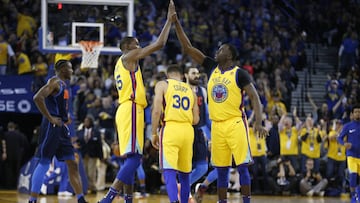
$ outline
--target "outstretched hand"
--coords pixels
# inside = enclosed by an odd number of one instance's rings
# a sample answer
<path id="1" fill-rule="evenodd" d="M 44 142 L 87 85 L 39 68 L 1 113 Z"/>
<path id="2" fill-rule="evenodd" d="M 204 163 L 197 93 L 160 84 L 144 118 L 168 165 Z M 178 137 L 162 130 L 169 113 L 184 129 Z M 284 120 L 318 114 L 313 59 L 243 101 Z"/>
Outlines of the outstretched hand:
<path id="1" fill-rule="evenodd" d="M 173 0 L 170 0 L 170 3 L 169 4 L 167 17 L 169 21 L 174 22 L 174 21 L 176 18 L 176 13 L 175 6 Z"/>

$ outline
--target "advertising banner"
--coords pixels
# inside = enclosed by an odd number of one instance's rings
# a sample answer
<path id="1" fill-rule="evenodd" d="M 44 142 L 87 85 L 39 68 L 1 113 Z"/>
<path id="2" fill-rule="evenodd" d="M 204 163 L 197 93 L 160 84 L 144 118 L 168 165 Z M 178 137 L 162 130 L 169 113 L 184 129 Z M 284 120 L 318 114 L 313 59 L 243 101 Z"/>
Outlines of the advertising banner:
<path id="1" fill-rule="evenodd" d="M 25 113 L 23 114 L 30 113 L 39 113 L 33 101 L 34 92 L 32 92 L 32 88 L 33 76 L 29 75 L 25 75 L 21 76 L 0 76 L 0 112 L 6 112 Z"/>

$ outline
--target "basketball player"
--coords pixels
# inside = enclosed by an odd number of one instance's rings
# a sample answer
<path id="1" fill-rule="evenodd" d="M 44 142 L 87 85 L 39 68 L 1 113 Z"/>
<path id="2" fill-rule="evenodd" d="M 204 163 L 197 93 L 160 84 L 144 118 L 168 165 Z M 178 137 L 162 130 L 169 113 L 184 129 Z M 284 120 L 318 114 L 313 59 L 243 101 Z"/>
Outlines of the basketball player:
<path id="1" fill-rule="evenodd" d="M 360 167 L 359 169 L 360 161 L 360 122 L 360 105 L 358 104 L 352 108 L 352 121 L 344 125 L 337 139 L 340 144 L 345 146 L 346 150 L 346 154 L 348 167 L 349 171 L 349 182 L 351 199 L 351 203 L 359 203 L 359 195 L 355 188 L 359 188 L 359 183 Z M 347 137 L 345 141 L 343 140 Z"/>
<path id="2" fill-rule="evenodd" d="M 139 45 L 139 41 L 134 37 L 126 37 L 121 40 L 120 44 L 120 48 L 123 54 L 118 61 L 115 67 L 114 74 L 119 97 L 119 106 L 116 113 L 116 125 L 118 136 L 120 151 L 121 156 L 126 155 L 126 159 L 123 166 L 119 170 L 117 175 L 109 190 L 105 196 L 100 202 L 103 203 L 110 203 L 115 197 L 121 189 L 125 186 L 124 197 L 126 203 L 132 203 L 132 197 L 134 178 L 135 172 L 139 165 L 142 157 L 144 141 L 144 109 L 147 105 L 144 83 L 139 65 L 139 60 L 162 48 L 166 44 L 171 26 L 171 16 L 175 14 L 175 9 L 173 1 L 171 0 L 169 6 L 167 20 L 158 38 L 154 43 L 142 48 Z"/>
<path id="3" fill-rule="evenodd" d="M 206 130 L 202 130 L 208 126 L 206 126 L 208 117 L 207 106 L 207 96 L 206 89 L 200 86 L 199 75 L 200 77 L 198 68 L 192 66 L 185 68 L 185 74 L 186 83 L 193 89 L 197 96 L 197 103 L 199 107 L 199 117 L 200 119 L 198 124 L 194 126 L 194 133 L 193 154 L 192 163 L 193 167 L 192 171 L 190 175 L 190 187 L 206 173 L 208 169 L 207 152 L 208 152 L 207 148 L 206 137 Z"/>
<path id="4" fill-rule="evenodd" d="M 180 193 L 180 202 L 188 202 L 190 190 L 189 175 L 192 169 L 192 163 L 194 132 L 192 125 L 198 124 L 199 118 L 199 109 L 196 100 L 196 96 L 189 85 L 182 81 L 182 73 L 180 69 L 177 65 L 168 66 L 167 73 L 168 79 L 157 83 L 155 87 L 155 91 L 152 114 L 152 144 L 156 149 L 160 148 L 159 152 L 160 168 L 162 169 L 168 196 L 171 203 L 179 202 L 178 198 L 177 175 L 181 186 Z M 159 131 L 160 118 L 163 112 L 162 126 Z"/>
<path id="5" fill-rule="evenodd" d="M 72 68 L 72 64 L 66 60 L 59 60 L 55 65 L 55 71 L 56 75 L 48 80 L 47 84 L 40 89 L 34 96 L 34 101 L 37 107 L 43 116 L 41 127 L 40 142 L 37 154 L 39 157 L 39 162 L 35 169 L 32 178 L 31 191 L 29 203 L 36 203 L 38 195 L 40 191 L 43 180 L 46 173 L 49 168 L 53 156 L 56 156 L 58 160 L 65 161 L 67 165 L 70 182 L 76 194 L 79 203 L 86 203 L 82 190 L 82 185 L 79 173 L 77 161 L 75 161 L 74 150 L 71 140 L 69 130 L 66 123 L 68 122 L 68 105 L 69 94 L 66 88 L 66 80 L 70 80 L 73 71 Z"/>
<path id="6" fill-rule="evenodd" d="M 232 166 L 232 157 L 233 157 L 238 171 L 240 175 L 241 191 L 244 203 L 250 203 L 250 177 L 248 169 L 248 164 L 252 162 L 248 139 L 248 125 L 243 106 L 243 94 L 245 93 L 249 95 L 255 114 L 254 132 L 259 134 L 260 137 L 264 137 L 268 133 L 262 125 L 262 107 L 257 93 L 248 73 L 234 64 L 237 55 L 236 50 L 233 45 L 227 44 L 223 44 L 217 51 L 214 59 L 206 56 L 199 50 L 193 47 L 182 28 L 175 14 L 175 26 L 177 35 L 185 53 L 192 57 L 193 60 L 204 67 L 213 70 L 208 81 L 209 111 L 212 127 L 211 135 L 212 143 L 211 152 L 213 165 L 217 168 L 218 176 L 217 187 L 219 203 L 227 202 L 227 194 L 229 167 Z"/>

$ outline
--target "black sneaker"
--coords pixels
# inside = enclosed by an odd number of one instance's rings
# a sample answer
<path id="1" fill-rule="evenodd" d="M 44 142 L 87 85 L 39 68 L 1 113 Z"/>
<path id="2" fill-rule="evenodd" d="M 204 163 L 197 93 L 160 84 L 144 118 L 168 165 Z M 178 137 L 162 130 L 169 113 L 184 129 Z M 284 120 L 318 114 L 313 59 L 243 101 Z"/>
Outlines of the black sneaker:
<path id="1" fill-rule="evenodd" d="M 88 203 L 85 199 L 83 195 L 82 198 L 81 196 L 78 200 L 78 203 Z"/>

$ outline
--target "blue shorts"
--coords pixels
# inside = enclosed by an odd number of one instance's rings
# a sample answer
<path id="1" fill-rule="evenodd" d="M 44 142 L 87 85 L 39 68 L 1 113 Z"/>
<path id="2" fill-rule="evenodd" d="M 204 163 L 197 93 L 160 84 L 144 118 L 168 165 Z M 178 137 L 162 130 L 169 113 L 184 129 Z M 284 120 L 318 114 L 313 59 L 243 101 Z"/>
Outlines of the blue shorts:
<path id="1" fill-rule="evenodd" d="M 74 149 L 72 145 L 69 131 L 68 126 L 64 125 L 60 127 L 59 126 L 55 126 L 46 119 L 43 119 L 41 125 L 38 149 L 36 155 L 38 157 L 41 159 L 51 159 L 55 156 L 59 161 L 70 160 L 74 160 L 75 158 L 74 153 Z"/>

